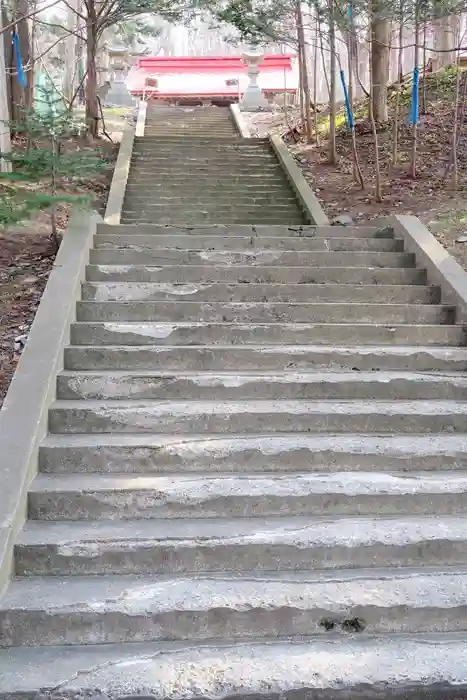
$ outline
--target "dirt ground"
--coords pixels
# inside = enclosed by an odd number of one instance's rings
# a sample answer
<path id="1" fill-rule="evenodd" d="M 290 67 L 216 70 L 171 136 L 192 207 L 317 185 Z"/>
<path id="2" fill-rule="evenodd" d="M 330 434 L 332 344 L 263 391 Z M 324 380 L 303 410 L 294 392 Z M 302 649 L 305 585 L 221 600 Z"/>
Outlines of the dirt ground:
<path id="1" fill-rule="evenodd" d="M 49 237 L 50 231 L 49 213 L 41 212 L 24 224 L 8 230 L 0 230 L 0 408 L 3 401 L 25 343 L 55 258 Z M 128 118 L 128 109 L 125 113 L 117 108 L 107 115 L 108 130 L 114 142 L 103 140 L 98 143 L 108 166 L 88 182 L 81 182 L 78 188 L 79 194 L 84 194 L 90 197 L 90 205 L 102 214 L 104 212 L 114 164 L 118 150 L 118 142 Z M 57 221 L 59 230 L 65 232 L 71 207 L 67 205 L 58 209 Z M 64 181 L 60 187 L 60 192 L 67 193 L 67 185 Z"/>

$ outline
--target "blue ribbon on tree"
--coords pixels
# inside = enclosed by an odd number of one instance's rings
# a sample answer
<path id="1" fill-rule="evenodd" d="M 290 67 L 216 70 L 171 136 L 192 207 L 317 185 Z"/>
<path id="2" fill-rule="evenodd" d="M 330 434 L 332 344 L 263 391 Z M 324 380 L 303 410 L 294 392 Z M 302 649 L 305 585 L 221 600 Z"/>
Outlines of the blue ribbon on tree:
<path id="1" fill-rule="evenodd" d="M 411 109 L 409 117 L 409 124 L 413 125 L 414 124 L 418 123 L 419 117 L 419 67 L 414 67 L 413 78 L 412 95 L 411 104 Z"/>
<path id="2" fill-rule="evenodd" d="M 21 53 L 20 40 L 17 32 L 14 30 L 12 33 L 12 39 L 14 51 L 18 82 L 24 89 L 27 85 L 27 81 L 22 62 Z"/>
<path id="3" fill-rule="evenodd" d="M 344 71 L 340 69 L 340 77 L 343 90 L 344 94 L 347 122 L 349 129 L 352 130 L 354 129 L 354 122 L 348 91 L 347 86 L 345 80 Z"/>

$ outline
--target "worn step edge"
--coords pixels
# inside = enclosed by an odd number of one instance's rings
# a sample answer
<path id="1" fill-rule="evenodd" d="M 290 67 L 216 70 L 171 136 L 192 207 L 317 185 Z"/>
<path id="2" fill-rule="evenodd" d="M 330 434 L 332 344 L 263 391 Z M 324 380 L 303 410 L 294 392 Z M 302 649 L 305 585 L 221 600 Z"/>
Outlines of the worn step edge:
<path id="1" fill-rule="evenodd" d="M 462 400 L 467 397 L 467 378 L 462 375 L 444 375 L 404 372 L 305 372 L 299 373 L 288 370 L 282 373 L 243 371 L 236 373 L 196 372 L 116 371 L 109 370 L 97 372 L 79 372 L 61 371 L 57 378 L 57 399 L 156 399 L 233 400 L 254 398 L 297 399 L 392 399 L 404 400 L 412 398 Z"/>
<path id="2" fill-rule="evenodd" d="M 172 700 L 176 697 L 197 700 L 201 697 L 228 700 L 253 697 L 263 700 L 276 700 L 279 696 L 285 700 L 380 700 L 390 695 L 391 700 L 464 700 L 467 694 L 467 635 L 462 634 L 357 636 L 292 640 L 237 641 L 233 644 L 220 641 L 200 644 L 162 643 L 93 645 L 66 647 L 18 648 L 0 651 L 0 699 L 9 700 L 14 695 L 62 700 L 86 696 L 98 696 L 106 700 L 124 697 L 150 697 L 156 700 Z"/>
<path id="3" fill-rule="evenodd" d="M 428 470 L 432 471 L 467 470 L 467 446 L 464 435 L 448 434 L 379 436 L 364 434 L 330 434 L 307 435 L 278 433 L 273 435 L 215 435 L 177 436 L 146 434 L 56 435 L 48 434 L 39 448 L 39 467 L 43 473 L 127 473 L 150 474 L 179 472 L 242 473 L 310 472 L 317 471 L 333 472 L 354 470 L 373 471 L 380 469 L 397 471 Z"/>
<path id="4" fill-rule="evenodd" d="M 307 341 L 322 345 L 331 345 L 345 341 L 356 346 L 375 345 L 407 345 L 419 342 L 426 346 L 459 346 L 464 344 L 466 335 L 462 326 L 451 325 L 413 324 L 337 324 L 277 323 L 259 324 L 180 322 L 175 323 L 139 322 L 94 322 L 78 321 L 71 325 L 71 344 L 82 346 L 109 346 L 117 344 L 134 346 L 151 345 L 180 345 L 203 346 L 216 344 L 247 345 L 257 345 L 262 342 L 271 345 L 283 345 L 287 343 L 302 344 Z"/>
<path id="5" fill-rule="evenodd" d="M 256 345 L 236 346 L 229 345 L 195 346 L 137 346 L 111 345 L 107 346 L 69 346 L 64 349 L 65 369 L 171 369 L 199 370 L 257 369 L 279 371 L 284 368 L 301 370 L 312 367 L 323 368 L 362 370 L 381 369 L 427 371 L 467 371 L 467 349 L 458 347 L 426 346 L 355 346 L 297 345 L 275 346 Z"/>
<path id="6" fill-rule="evenodd" d="M 437 400 L 396 401 L 390 400 L 288 400 L 198 401 L 137 399 L 133 400 L 56 400 L 49 410 L 49 431 L 63 433 L 153 432 L 155 428 L 162 433 L 185 431 L 192 434 L 221 431 L 230 432 L 257 432 L 262 430 L 266 433 L 284 430 L 294 432 L 328 430 L 338 432 L 410 432 L 467 432 L 467 402 L 459 401 Z"/>
<path id="7" fill-rule="evenodd" d="M 455 516 L 405 516 L 401 517 L 321 517 L 287 516 L 264 518 L 151 519 L 129 520 L 29 521 L 18 536 L 15 548 L 16 575 L 127 574 L 170 574 L 221 571 L 259 571 L 410 567 L 427 566 L 465 566 L 467 554 L 467 518 Z"/>
<path id="8" fill-rule="evenodd" d="M 311 251 L 320 251 L 403 252 L 404 248 L 402 241 L 398 239 L 382 238 L 339 238 L 283 237 L 243 237 L 233 236 L 229 237 L 209 236 L 179 235 L 155 236 L 151 235 L 99 234 L 94 238 L 94 249 L 121 249 L 138 250 L 148 248 L 152 250 L 159 248 L 192 250 L 247 250 L 254 248 L 258 250 Z"/>
<path id="9" fill-rule="evenodd" d="M 360 571 L 324 574 L 287 571 L 275 575 L 246 572 L 241 576 L 210 575 L 161 579 L 110 576 L 14 580 L 2 600 L 0 608 L 0 638 L 3 646 L 117 643 L 123 636 L 128 643 L 163 640 L 197 641 L 219 638 L 234 639 L 299 636 L 330 633 L 410 633 L 463 632 L 467 631 L 467 572 L 463 570 Z"/>
<path id="10" fill-rule="evenodd" d="M 76 321 L 148 321 L 177 322 L 182 320 L 212 322 L 266 323 L 270 321 L 307 322 L 352 324 L 356 322 L 392 324 L 444 324 L 453 325 L 455 310 L 453 306 L 422 303 L 410 303 L 319 302 L 283 301 L 271 302 L 199 301 L 171 300 L 151 301 L 78 301 L 76 305 Z"/>
<path id="11" fill-rule="evenodd" d="M 336 473 L 320 472 L 265 475 L 224 473 L 220 475 L 200 472 L 190 475 L 175 473 L 164 476 L 156 475 L 101 474 L 87 475 L 38 475 L 29 489 L 29 518 L 37 520 L 75 520 L 248 517 L 267 517 L 284 515 L 337 516 L 372 516 L 431 515 L 434 511 L 438 514 L 467 516 L 467 472 L 413 472 L 409 475 L 393 472 L 345 472 Z"/>
<path id="12" fill-rule="evenodd" d="M 214 267 L 209 265 L 165 265 L 161 267 L 142 264 L 116 264 L 112 265 L 87 265 L 85 278 L 89 281 L 120 281 L 186 283 L 222 283 L 226 284 L 240 283 L 244 280 L 266 284 L 285 283 L 297 284 L 306 283 L 392 284 L 426 284 L 426 270 L 405 267 L 399 268 L 331 267 L 327 266 L 310 268 L 309 266 L 263 265 L 246 266 L 237 265 L 233 267 L 219 264 Z"/>
<path id="13" fill-rule="evenodd" d="M 250 236 L 284 237 L 286 236 L 297 237 L 328 238 L 359 237 L 393 238 L 394 234 L 390 227 L 382 228 L 367 226 L 358 227 L 354 226 L 337 226 L 319 227 L 308 225 L 294 227 L 282 226 L 228 226 L 219 225 L 194 227 L 158 226 L 157 224 L 136 226 L 126 225 L 115 225 L 99 224 L 96 230 L 96 235 L 105 234 L 123 234 L 127 235 L 142 234 L 146 235 L 173 234 L 223 236 L 227 235 Z M 217 184 L 214 191 L 219 192 Z"/>
<path id="14" fill-rule="evenodd" d="M 269 303 L 286 301 L 295 302 L 319 302 L 328 303 L 337 302 L 402 303 L 439 304 L 442 295 L 439 287 L 424 285 L 363 285 L 315 284 L 311 283 L 297 284 L 268 284 L 256 283 L 244 284 L 240 283 L 184 284 L 132 282 L 84 282 L 82 286 L 81 300 L 86 301 L 172 301 L 177 300 L 227 302 L 244 301 L 249 304 L 256 301 Z"/>

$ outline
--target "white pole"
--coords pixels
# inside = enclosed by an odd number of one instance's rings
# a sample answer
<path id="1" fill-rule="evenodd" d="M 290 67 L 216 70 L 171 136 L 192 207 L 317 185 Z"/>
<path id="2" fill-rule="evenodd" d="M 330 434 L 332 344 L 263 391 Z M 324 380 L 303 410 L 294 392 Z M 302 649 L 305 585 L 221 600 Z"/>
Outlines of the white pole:
<path id="1" fill-rule="evenodd" d="M 5 57 L 4 38 L 5 34 L 1 31 L 0 36 L 0 149 L 1 153 L 7 154 L 11 154 L 11 148 L 10 129 L 9 122 L 10 118 L 8 105 L 7 86 L 6 82 L 7 78 L 5 64 Z M 0 172 L 11 172 L 12 167 L 11 160 L 2 157 L 0 160 Z M 3 30 L 2 3 L 0 0 L 0 30 Z"/>

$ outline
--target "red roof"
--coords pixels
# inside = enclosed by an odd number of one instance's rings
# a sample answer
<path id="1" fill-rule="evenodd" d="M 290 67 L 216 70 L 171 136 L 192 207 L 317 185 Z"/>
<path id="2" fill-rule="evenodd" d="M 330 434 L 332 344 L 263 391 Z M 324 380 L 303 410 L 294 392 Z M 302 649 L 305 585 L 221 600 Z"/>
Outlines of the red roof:
<path id="1" fill-rule="evenodd" d="M 136 68 L 154 75 L 169 73 L 187 73 L 241 72 L 245 70 L 245 60 L 240 56 L 185 56 L 181 57 L 163 56 L 156 57 L 144 57 L 137 59 Z M 292 70 L 293 54 L 266 54 L 261 64 L 261 71 Z"/>

